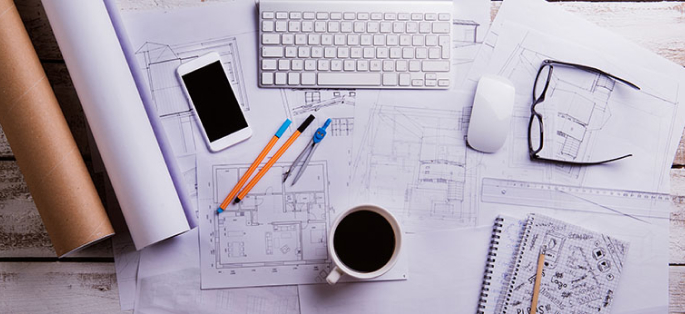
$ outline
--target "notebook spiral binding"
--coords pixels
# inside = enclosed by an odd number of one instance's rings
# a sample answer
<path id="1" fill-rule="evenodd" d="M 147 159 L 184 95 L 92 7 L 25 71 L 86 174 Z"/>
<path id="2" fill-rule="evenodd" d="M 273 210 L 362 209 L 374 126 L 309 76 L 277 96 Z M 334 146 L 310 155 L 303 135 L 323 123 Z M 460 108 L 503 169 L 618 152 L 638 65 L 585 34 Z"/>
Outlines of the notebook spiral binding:
<path id="1" fill-rule="evenodd" d="M 535 217 L 534 215 L 529 215 L 528 219 L 527 219 L 522 239 L 519 250 L 517 254 L 517 258 L 509 287 L 502 311 L 502 314 L 506 314 L 507 312 L 513 288 L 515 285 L 518 274 L 519 269 L 522 261 L 523 256 L 522 252 L 526 250 L 526 248 L 531 231 L 531 227 L 533 224 Z"/>
<path id="2" fill-rule="evenodd" d="M 492 270 L 494 267 L 497 255 L 498 248 L 501 236 L 504 218 L 497 217 L 494 224 L 487 258 L 485 268 L 480 297 L 477 314 L 484 314 L 483 309 L 485 309 L 485 305 L 489 293 L 492 276 Z"/>

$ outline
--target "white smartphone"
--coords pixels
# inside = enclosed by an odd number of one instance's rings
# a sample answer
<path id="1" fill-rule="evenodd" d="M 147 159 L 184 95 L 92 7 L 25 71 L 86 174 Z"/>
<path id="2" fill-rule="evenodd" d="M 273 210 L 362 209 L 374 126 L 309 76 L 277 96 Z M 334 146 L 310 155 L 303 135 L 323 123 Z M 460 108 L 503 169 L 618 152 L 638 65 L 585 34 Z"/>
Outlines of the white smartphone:
<path id="1" fill-rule="evenodd" d="M 194 110 L 205 141 L 211 151 L 216 152 L 252 137 L 252 131 L 243 115 L 239 101 L 227 76 L 218 53 L 212 52 L 180 65 L 177 69 L 177 73 L 185 94 Z"/>

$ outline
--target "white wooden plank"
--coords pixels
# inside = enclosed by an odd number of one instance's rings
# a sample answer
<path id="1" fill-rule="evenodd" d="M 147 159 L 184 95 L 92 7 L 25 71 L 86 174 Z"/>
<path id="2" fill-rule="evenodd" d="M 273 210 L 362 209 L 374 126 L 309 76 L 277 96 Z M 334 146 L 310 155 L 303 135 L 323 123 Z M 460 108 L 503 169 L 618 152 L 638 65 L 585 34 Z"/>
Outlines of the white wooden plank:
<path id="1" fill-rule="evenodd" d="M 669 269 L 669 313 L 685 313 L 685 266 L 671 266 Z"/>
<path id="2" fill-rule="evenodd" d="M 0 313 L 122 313 L 120 309 L 114 264 L 110 263 L 62 262 L 0 262 Z"/>

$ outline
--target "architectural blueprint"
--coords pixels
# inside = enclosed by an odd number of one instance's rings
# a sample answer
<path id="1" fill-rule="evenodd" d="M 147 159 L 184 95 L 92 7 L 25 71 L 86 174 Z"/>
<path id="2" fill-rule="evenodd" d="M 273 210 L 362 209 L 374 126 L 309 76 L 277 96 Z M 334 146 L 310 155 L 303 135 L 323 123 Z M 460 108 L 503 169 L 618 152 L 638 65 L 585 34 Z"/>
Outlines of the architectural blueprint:
<path id="1" fill-rule="evenodd" d="M 353 178 L 352 182 L 353 196 L 357 202 L 375 202 L 390 209 L 405 225 L 409 230 L 431 229 L 436 227 L 474 226 L 478 216 L 473 202 L 475 190 L 473 185 L 476 181 L 467 165 L 468 151 L 464 137 L 469 115 L 453 104 L 466 100 L 461 92 L 448 91 L 426 95 L 399 91 L 381 92 L 375 105 L 367 109 L 358 107 L 355 113 L 355 148 L 352 163 Z"/>

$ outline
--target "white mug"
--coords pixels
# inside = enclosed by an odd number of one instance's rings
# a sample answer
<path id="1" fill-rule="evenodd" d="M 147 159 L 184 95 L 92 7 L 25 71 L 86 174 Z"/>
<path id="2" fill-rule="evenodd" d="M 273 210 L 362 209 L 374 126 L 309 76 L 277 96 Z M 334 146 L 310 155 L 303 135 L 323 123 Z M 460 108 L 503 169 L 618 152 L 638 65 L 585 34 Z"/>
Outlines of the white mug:
<path id="1" fill-rule="evenodd" d="M 331 227 L 328 239 L 328 251 L 334 263 L 334 267 L 325 280 L 331 285 L 335 284 L 345 274 L 351 277 L 359 279 L 371 279 L 380 276 L 390 270 L 396 264 L 402 244 L 402 232 L 399 224 L 395 217 L 390 212 L 383 208 L 376 205 L 368 204 L 364 204 L 352 208 L 339 215 Z M 343 219 L 352 213 L 365 210 L 376 213 L 383 217 L 389 224 L 394 232 L 395 246 L 392 254 L 388 261 L 380 268 L 370 272 L 363 272 L 352 269 L 343 263 L 336 252 L 334 245 L 334 239 L 337 228 Z"/>

